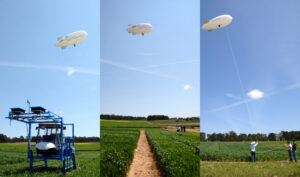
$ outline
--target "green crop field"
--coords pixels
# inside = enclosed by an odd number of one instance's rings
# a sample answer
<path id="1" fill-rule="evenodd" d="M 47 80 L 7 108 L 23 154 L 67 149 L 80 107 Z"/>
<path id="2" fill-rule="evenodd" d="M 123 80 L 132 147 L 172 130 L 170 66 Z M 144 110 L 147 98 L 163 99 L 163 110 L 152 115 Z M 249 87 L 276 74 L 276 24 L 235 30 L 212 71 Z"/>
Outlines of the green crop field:
<path id="1" fill-rule="evenodd" d="M 61 171 L 62 165 L 62 161 L 53 160 L 49 160 L 49 168 L 42 167 L 38 167 L 34 168 L 34 173 L 29 172 L 29 161 L 27 158 L 27 144 L 23 143 L 4 143 L 0 145 L 0 176 L 64 176 Z M 99 147 L 100 143 L 75 143 L 76 155 L 77 170 L 72 170 L 68 172 L 68 176 L 99 176 Z M 42 163 L 43 162 L 38 162 L 34 164 Z"/>
<path id="2" fill-rule="evenodd" d="M 175 127 L 177 125 L 181 126 L 183 125 L 187 127 L 200 127 L 200 123 L 199 121 L 191 120 L 193 121 L 179 120 L 157 120 L 155 121 L 148 121 L 151 123 L 155 125 L 166 126 L 173 126 Z"/>
<path id="3" fill-rule="evenodd" d="M 154 128 L 161 127 L 158 125 L 152 124 L 149 122 L 144 120 L 140 120 L 132 121 L 134 120 L 129 121 L 125 120 L 101 120 L 100 123 L 101 127 L 109 127 L 126 128 Z"/>
<path id="4" fill-rule="evenodd" d="M 277 176 L 278 177 L 295 177 L 300 176 L 300 164 L 296 163 L 280 162 L 273 162 L 269 161 L 253 163 L 247 162 L 209 162 L 205 161 L 205 162 L 201 161 L 200 163 L 201 167 L 200 166 L 201 172 L 201 177 L 240 177 L 244 176 L 249 177 L 273 177 Z"/>
<path id="5" fill-rule="evenodd" d="M 177 124 L 175 123 L 180 124 L 184 124 L 195 123 L 199 123 L 199 127 L 200 125 L 200 124 L 199 120 L 188 120 L 190 121 L 182 120 L 174 120 L 171 119 L 167 120 L 156 120 L 152 122 L 159 123 L 165 123 L 170 124 L 168 123 Z"/>
<path id="6" fill-rule="evenodd" d="M 101 127 L 100 150 L 100 175 L 105 177 L 110 176 L 118 177 L 119 176 L 126 176 L 126 172 L 127 172 L 129 168 L 133 158 L 134 150 L 136 147 L 138 139 L 140 134 L 138 129 L 116 128 Z"/>
<path id="7" fill-rule="evenodd" d="M 184 125 L 187 127 L 200 127 L 200 125 L 199 121 L 189 121 L 181 120 L 177 121 L 175 120 L 158 120 L 154 121 L 138 120 L 101 120 L 101 127 L 108 127 L 127 128 L 159 128 L 165 126 L 169 126 Z"/>
<path id="8" fill-rule="evenodd" d="M 147 129 L 146 131 L 147 137 L 158 162 L 158 165 L 162 172 L 164 176 L 173 177 L 195 177 L 200 175 L 200 160 L 199 151 L 196 150 L 196 146 L 199 146 L 200 142 L 200 135 L 193 133 L 183 133 L 171 132 L 161 129 Z"/>
<path id="9" fill-rule="evenodd" d="M 200 147 L 201 148 L 200 153 L 201 162 L 200 163 L 201 176 L 205 177 L 208 176 L 228 176 L 232 177 L 247 176 L 251 177 L 262 176 L 300 176 L 300 164 L 296 163 L 290 163 L 288 160 L 288 154 L 285 141 L 264 141 L 259 143 L 256 149 L 257 162 L 253 163 L 249 162 L 250 158 L 250 142 L 201 142 Z M 298 158 L 300 154 L 298 150 L 297 154 Z M 300 142 L 297 142 L 298 145 Z"/>
<path id="10" fill-rule="evenodd" d="M 243 161 L 248 162 L 250 157 L 250 142 L 201 142 L 201 149 L 200 154 L 201 160 L 206 161 Z M 281 141 L 263 141 L 265 142 L 260 142 L 256 148 L 256 153 L 257 161 L 279 161 L 288 160 L 288 154 L 286 146 L 286 142 Z M 300 151 L 297 151 L 297 155 L 299 158 Z M 297 144 L 300 144 L 298 141 Z"/>

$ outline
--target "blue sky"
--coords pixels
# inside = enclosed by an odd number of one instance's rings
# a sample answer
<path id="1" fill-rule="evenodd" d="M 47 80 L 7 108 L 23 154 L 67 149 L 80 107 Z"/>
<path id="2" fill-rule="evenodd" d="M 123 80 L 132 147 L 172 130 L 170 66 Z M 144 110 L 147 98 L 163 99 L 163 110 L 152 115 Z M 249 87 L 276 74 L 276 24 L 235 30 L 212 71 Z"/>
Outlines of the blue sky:
<path id="1" fill-rule="evenodd" d="M 16 136 L 26 136 L 26 127 L 23 123 L 13 122 L 9 126 L 9 119 L 4 119 L 8 114 L 10 107 L 18 107 L 27 108 L 26 100 L 29 99 L 32 106 L 42 106 L 64 117 L 64 121 L 68 123 L 75 123 L 75 136 L 99 136 L 100 90 L 100 2 L 96 1 L 69 0 L 61 1 L 57 0 L 53 1 L 40 1 L 36 0 L 24 1 L 11 1 L 5 0 L 0 2 L 0 30 L 2 35 L 0 46 L 1 50 L 0 57 L 0 133 L 3 133 L 11 137 Z M 77 30 L 84 30 L 88 32 L 87 39 L 75 47 L 70 46 L 64 50 L 54 47 L 58 37 L 66 35 Z"/>
<path id="2" fill-rule="evenodd" d="M 201 30 L 201 131 L 210 133 L 215 132 L 226 132 L 233 130 L 239 133 L 253 133 L 260 132 L 265 133 L 274 132 L 276 133 L 282 130 L 299 130 L 300 116 L 299 102 L 300 92 L 300 49 L 300 35 L 299 31 L 300 27 L 299 21 L 300 13 L 299 9 L 300 1 L 295 0 L 285 1 L 280 0 L 252 1 L 242 1 L 230 0 L 226 1 L 208 0 L 201 0 L 201 24 L 206 19 L 210 19 L 216 16 L 224 14 L 230 14 L 233 18 L 232 23 L 228 26 L 221 29 L 217 29 L 209 33 L 206 31 Z"/>
<path id="3" fill-rule="evenodd" d="M 184 1 L 180 0 L 166 1 L 161 1 L 157 0 L 149 1 L 131 0 L 127 1 L 119 0 L 105 0 L 101 2 L 101 110 L 101 114 L 117 114 L 139 116 L 145 116 L 153 114 L 163 114 L 171 117 L 184 116 L 182 117 L 195 116 L 199 116 L 200 112 L 200 18 L 200 1 L 196 0 Z M 142 22 L 151 23 L 153 27 L 153 31 L 145 36 L 128 34 L 126 30 L 128 24 L 137 24 Z"/>

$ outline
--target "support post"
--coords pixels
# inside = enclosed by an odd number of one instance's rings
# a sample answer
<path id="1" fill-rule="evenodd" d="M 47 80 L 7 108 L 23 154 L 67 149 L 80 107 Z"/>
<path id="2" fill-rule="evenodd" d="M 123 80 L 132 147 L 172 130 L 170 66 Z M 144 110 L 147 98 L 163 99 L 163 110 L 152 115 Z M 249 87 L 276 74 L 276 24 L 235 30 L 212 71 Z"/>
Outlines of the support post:
<path id="1" fill-rule="evenodd" d="M 74 133 L 74 124 L 72 124 L 72 135 L 73 143 L 72 144 L 74 148 L 74 140 L 75 142 Z"/>
<path id="2" fill-rule="evenodd" d="M 72 148 L 71 152 L 73 164 L 73 168 L 76 169 L 76 165 L 75 154 L 75 150 L 74 152 Z M 74 124 L 72 124 L 72 135 L 73 137 L 72 142 L 73 148 L 75 148 L 74 144 L 75 140 L 74 131 Z"/>
<path id="3" fill-rule="evenodd" d="M 72 153 L 73 167 L 75 170 L 76 168 L 76 166 L 75 155 L 76 154 Z"/>
<path id="4" fill-rule="evenodd" d="M 31 156 L 30 161 L 30 172 L 34 171 L 33 170 L 33 158 Z"/>
<path id="5" fill-rule="evenodd" d="M 28 140 L 28 158 L 31 158 L 32 157 L 31 150 L 31 123 L 30 120 L 28 124 L 29 124 Z"/>
<path id="6" fill-rule="evenodd" d="M 45 159 L 45 167 L 48 168 L 48 160 Z"/>
<path id="7" fill-rule="evenodd" d="M 60 134 L 61 143 L 60 147 L 62 149 L 60 149 L 61 151 L 60 156 L 62 161 L 63 159 L 63 155 L 64 157 L 63 151 L 64 147 L 63 136 L 63 121 L 61 118 L 61 136 Z"/>
<path id="8" fill-rule="evenodd" d="M 62 163 L 63 161 L 63 166 L 62 171 L 65 175 L 65 159 L 63 159 Z"/>

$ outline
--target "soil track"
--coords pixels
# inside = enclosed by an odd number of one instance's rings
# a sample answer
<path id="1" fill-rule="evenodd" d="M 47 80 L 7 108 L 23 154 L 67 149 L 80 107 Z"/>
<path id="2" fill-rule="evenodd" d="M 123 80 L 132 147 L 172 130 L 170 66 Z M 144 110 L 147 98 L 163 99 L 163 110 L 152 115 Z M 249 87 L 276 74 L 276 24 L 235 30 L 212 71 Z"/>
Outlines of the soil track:
<path id="1" fill-rule="evenodd" d="M 151 148 L 146 137 L 144 130 L 140 130 L 140 136 L 138 142 L 136 150 L 135 148 L 134 158 L 129 170 L 127 174 L 127 177 L 159 177 L 161 176 L 156 164 L 153 153 L 151 152 Z"/>

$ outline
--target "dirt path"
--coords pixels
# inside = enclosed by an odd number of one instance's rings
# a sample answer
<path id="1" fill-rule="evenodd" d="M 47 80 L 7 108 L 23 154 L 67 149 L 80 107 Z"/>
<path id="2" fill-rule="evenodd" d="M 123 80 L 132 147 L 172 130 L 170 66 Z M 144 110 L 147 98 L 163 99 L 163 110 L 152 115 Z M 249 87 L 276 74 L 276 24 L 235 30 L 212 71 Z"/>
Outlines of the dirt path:
<path id="1" fill-rule="evenodd" d="M 159 177 L 160 175 L 159 171 L 157 167 L 156 162 L 154 158 L 154 154 L 151 152 L 151 148 L 147 140 L 144 130 L 140 130 L 140 136 L 138 142 L 136 150 L 135 148 L 134 158 L 129 170 L 127 174 L 127 177 Z"/>

